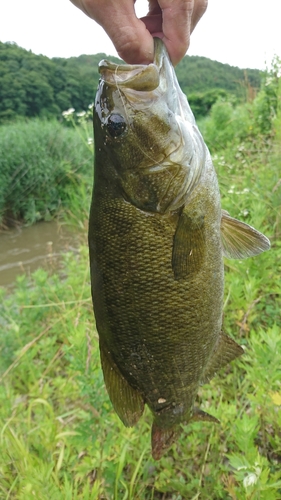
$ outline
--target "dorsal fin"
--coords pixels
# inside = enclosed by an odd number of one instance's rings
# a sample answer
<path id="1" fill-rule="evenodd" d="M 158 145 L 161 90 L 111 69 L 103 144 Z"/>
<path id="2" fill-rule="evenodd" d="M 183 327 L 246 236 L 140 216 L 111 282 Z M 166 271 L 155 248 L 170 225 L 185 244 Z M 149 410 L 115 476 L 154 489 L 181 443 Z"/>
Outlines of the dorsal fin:
<path id="1" fill-rule="evenodd" d="M 270 247 L 270 242 L 268 238 L 251 226 L 232 217 L 224 210 L 222 210 L 221 225 L 221 237 L 224 256 L 228 258 L 241 259 L 257 255 L 264 251 L 268 250 Z"/>

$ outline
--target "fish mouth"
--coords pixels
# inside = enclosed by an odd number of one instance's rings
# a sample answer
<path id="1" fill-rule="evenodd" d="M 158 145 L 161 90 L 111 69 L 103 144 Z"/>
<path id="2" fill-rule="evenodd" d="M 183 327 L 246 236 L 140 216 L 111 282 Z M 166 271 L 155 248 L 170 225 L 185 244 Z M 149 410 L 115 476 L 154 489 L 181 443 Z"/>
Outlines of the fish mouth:
<path id="1" fill-rule="evenodd" d="M 154 62 L 148 65 L 136 64 L 137 65 L 122 64 L 116 64 L 106 60 L 102 60 L 99 64 L 99 70 L 102 80 L 109 84 L 112 84 L 117 87 L 121 87 L 137 91 L 153 91 L 160 85 L 160 75 L 163 64 L 164 56 L 167 55 L 166 49 L 162 41 L 158 38 L 154 38 Z"/>

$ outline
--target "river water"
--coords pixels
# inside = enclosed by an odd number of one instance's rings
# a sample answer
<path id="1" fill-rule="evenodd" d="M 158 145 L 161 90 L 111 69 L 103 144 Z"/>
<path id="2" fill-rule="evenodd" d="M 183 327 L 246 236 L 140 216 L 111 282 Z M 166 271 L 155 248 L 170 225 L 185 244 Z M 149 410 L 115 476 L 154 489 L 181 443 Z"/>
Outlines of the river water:
<path id="1" fill-rule="evenodd" d="M 8 287 L 12 287 L 15 281 L 16 276 L 24 273 L 28 275 L 41 266 L 47 269 L 58 269 L 61 255 L 67 251 L 77 251 L 79 241 L 75 242 L 75 234 L 70 232 L 63 226 L 56 221 L 49 222 L 41 222 L 29 227 L 21 227 L 0 233 L 0 286 Z"/>

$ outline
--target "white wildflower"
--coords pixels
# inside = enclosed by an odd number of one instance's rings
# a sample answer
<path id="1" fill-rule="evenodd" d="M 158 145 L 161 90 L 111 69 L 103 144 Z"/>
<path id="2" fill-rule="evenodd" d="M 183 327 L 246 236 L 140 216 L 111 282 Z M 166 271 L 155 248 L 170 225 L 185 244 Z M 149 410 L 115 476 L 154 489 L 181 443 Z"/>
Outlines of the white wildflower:
<path id="1" fill-rule="evenodd" d="M 77 112 L 77 117 L 84 117 L 86 115 L 86 111 L 82 111 L 78 113 Z"/>
<path id="2" fill-rule="evenodd" d="M 228 191 L 229 194 L 233 194 L 234 193 L 235 185 L 231 185 L 229 190 Z"/>
<path id="3" fill-rule="evenodd" d="M 266 86 L 270 85 L 273 81 L 273 77 L 269 76 L 266 78 L 265 85 Z"/>
<path id="4" fill-rule="evenodd" d="M 74 108 L 70 108 L 67 110 L 62 112 L 62 116 L 64 117 L 67 117 L 73 114 L 75 110 Z"/>
<path id="5" fill-rule="evenodd" d="M 257 483 L 258 477 L 255 473 L 250 473 L 244 478 L 243 483 L 244 487 L 247 488 Z"/>
<path id="6" fill-rule="evenodd" d="M 93 109 L 94 105 L 93 101 L 92 103 L 88 105 L 88 109 L 91 110 Z"/>
<path id="7" fill-rule="evenodd" d="M 93 138 L 92 137 L 88 137 L 87 141 L 88 145 L 94 144 L 93 143 Z"/>
<path id="8" fill-rule="evenodd" d="M 252 472 L 245 476 L 243 483 L 244 487 L 246 488 L 255 484 L 256 484 L 260 476 L 262 471 L 261 467 L 257 465 L 257 463 L 256 462 L 254 469 L 255 472 Z"/>

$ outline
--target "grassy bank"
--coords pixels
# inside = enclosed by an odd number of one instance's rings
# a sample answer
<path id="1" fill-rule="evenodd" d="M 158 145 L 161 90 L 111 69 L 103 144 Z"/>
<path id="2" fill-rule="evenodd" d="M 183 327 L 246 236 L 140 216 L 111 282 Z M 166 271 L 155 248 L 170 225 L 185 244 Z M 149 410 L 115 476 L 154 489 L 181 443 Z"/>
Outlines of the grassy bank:
<path id="1" fill-rule="evenodd" d="M 281 250 L 279 242 L 267 254 L 243 262 L 227 261 L 226 281 L 225 331 L 247 348 L 244 357 L 203 387 L 198 397 L 198 404 L 221 420 L 220 426 L 205 423 L 186 425 L 181 439 L 157 465 L 151 458 L 149 449 L 151 416 L 147 413 L 135 429 L 125 429 L 114 413 L 105 390 L 101 372 L 89 291 L 89 282 L 87 248 L 81 248 L 80 256 L 66 255 L 63 278 L 38 270 L 30 281 L 23 277 L 19 279 L 14 295 L 4 298 L 4 290 L 0 301 L 1 335 L 0 476 L 0 498 L 30 499 L 36 496 L 41 499 L 126 499 L 165 499 L 217 498 L 228 499 L 280 499 L 281 399 L 280 375 L 281 357 L 280 319 L 280 284 Z M 272 207 L 266 199 L 263 222 L 272 217 Z M 247 193 L 247 207 L 252 206 L 252 195 Z M 258 226 L 260 214 L 253 222 Z"/>
<path id="2" fill-rule="evenodd" d="M 200 407 L 220 420 L 220 425 L 204 422 L 186 425 L 180 439 L 159 462 L 153 462 L 150 453 L 150 433 L 151 417 L 148 411 L 134 429 L 125 429 L 113 411 L 105 390 L 99 361 L 97 333 L 95 329 L 90 296 L 88 254 L 86 246 L 82 246 L 78 255 L 65 254 L 63 273 L 59 276 L 38 269 L 29 281 L 26 277 L 19 277 L 13 295 L 7 296 L 3 288 L 0 293 L 0 467 L 0 499 L 39 500 L 126 500 L 279 500 L 281 496 L 281 322 L 280 318 L 281 302 L 280 274 L 281 270 L 281 150 L 277 112 L 271 119 L 272 128 L 261 130 L 257 115 L 249 108 L 250 117 L 246 127 L 238 131 L 233 122 L 237 109 L 232 109 L 227 122 L 216 125 L 219 103 L 205 124 L 206 139 L 212 148 L 222 194 L 222 206 L 233 216 L 253 225 L 271 239 L 272 249 L 262 255 L 242 261 L 226 260 L 224 331 L 246 348 L 244 356 L 220 372 L 212 381 L 201 388 L 196 402 Z M 75 216 L 79 223 L 85 218 L 78 215 L 82 205 L 73 199 Z M 209 136 L 217 126 L 216 143 Z M 270 107 L 263 112 L 268 117 Z"/>
<path id="3" fill-rule="evenodd" d="M 0 225 L 9 225 L 16 221 L 31 224 L 40 220 L 48 220 L 62 209 L 68 209 L 72 202 L 73 194 L 82 183 L 87 183 L 91 188 L 92 180 L 92 169 L 93 155 L 87 144 L 81 140 L 76 130 L 65 126 L 57 121 L 45 121 L 36 119 L 8 124 L 0 127 Z"/>
<path id="4" fill-rule="evenodd" d="M 2 289 L 0 302 L 1 370 L 0 498 L 31 499 L 138 499 L 248 499 L 271 500 L 280 498 L 281 492 L 281 393 L 280 376 L 281 354 L 280 319 L 280 287 L 281 255 L 280 232 L 280 200 L 277 191 L 280 161 L 273 151 L 270 160 L 265 150 L 259 163 L 248 155 L 248 169 L 240 160 L 232 164 L 231 174 L 222 178 L 223 205 L 231 214 L 241 216 L 247 211 L 246 219 L 272 238 L 273 250 L 255 258 L 242 261 L 226 261 L 225 331 L 245 346 L 246 354 L 200 389 L 197 403 L 221 421 L 220 425 L 197 423 L 186 426 L 180 439 L 158 464 L 150 456 L 150 431 L 151 417 L 147 411 L 135 429 L 125 429 L 113 411 L 104 387 L 100 364 L 90 296 L 87 248 L 82 246 L 79 256 L 66 255 L 62 278 L 38 269 L 30 281 L 24 277 L 19 278 L 14 294 L 7 297 Z M 226 157 L 218 156 L 217 167 L 225 172 L 229 166 Z"/>

